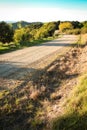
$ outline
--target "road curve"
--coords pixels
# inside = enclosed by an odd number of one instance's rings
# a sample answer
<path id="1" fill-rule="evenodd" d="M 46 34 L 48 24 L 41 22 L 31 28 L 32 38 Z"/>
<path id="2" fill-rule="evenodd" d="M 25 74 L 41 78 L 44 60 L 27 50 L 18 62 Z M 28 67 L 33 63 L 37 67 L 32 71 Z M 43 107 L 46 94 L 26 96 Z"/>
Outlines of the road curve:
<path id="1" fill-rule="evenodd" d="M 0 55 L 0 78 L 6 77 L 16 72 L 20 69 L 24 67 L 26 68 L 28 66 L 32 63 L 33 63 L 41 59 L 41 60 L 47 56 L 51 54 L 56 52 L 56 51 L 60 52 L 61 48 L 63 49 L 64 47 L 69 46 L 70 46 L 70 44 L 74 43 L 78 40 L 77 36 L 73 35 L 65 35 L 61 38 L 59 38 L 55 40 L 48 42 L 44 43 L 40 45 L 35 46 L 26 48 L 12 52 L 6 54 Z"/>

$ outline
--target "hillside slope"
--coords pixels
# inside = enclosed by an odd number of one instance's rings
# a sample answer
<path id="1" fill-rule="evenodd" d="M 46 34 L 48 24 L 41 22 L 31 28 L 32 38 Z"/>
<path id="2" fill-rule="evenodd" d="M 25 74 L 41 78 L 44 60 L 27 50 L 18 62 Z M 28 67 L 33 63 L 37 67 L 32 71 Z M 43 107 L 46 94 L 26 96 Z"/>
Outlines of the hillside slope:
<path id="1" fill-rule="evenodd" d="M 9 129 L 16 130 L 51 130 L 49 129 L 58 130 L 64 130 L 62 129 L 69 130 L 83 130 L 87 129 L 87 125 L 85 121 L 87 118 L 86 113 L 87 109 L 86 96 L 86 88 L 87 80 L 85 80 L 87 76 L 84 77 L 79 85 L 79 76 L 81 76 L 85 74 L 83 73 L 87 73 L 87 46 L 83 48 L 79 48 L 75 47 L 69 50 L 66 54 L 62 56 L 57 58 L 54 62 L 44 69 L 37 70 L 33 73 L 29 74 L 25 77 L 25 83 L 24 81 L 23 83 L 21 78 L 20 81 L 15 82 L 14 88 L 11 83 L 10 85 L 10 89 L 3 88 L 3 85 L 0 91 L 0 106 L 1 104 L 0 111 L 0 129 L 9 130 Z M 68 108 L 68 115 L 67 117 L 66 110 L 67 106 Z M 76 91 L 73 93 L 75 93 L 74 98 L 72 93 L 72 91 Z M 77 90 L 80 86 L 81 89 Z M 52 121 L 56 118 L 58 118 L 54 121 Z M 19 84 L 19 86 L 16 85 Z M 84 93 L 84 98 L 83 96 Z"/>

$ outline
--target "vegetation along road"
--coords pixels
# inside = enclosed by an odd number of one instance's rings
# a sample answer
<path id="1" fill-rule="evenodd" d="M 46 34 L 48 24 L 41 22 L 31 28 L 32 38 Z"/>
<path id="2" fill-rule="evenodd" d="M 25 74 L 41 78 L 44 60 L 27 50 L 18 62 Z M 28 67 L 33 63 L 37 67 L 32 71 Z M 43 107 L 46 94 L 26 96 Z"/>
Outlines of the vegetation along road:
<path id="1" fill-rule="evenodd" d="M 45 58 L 47 57 L 45 56 L 48 56 L 56 52 L 57 50 L 59 54 L 63 48 L 64 48 L 71 45 L 71 44 L 76 42 L 78 38 L 76 37 L 78 36 L 72 35 L 64 35 L 64 36 L 55 40 L 41 44 L 41 45 L 34 46 L 32 47 L 26 48 L 12 52 L 6 54 L 0 55 L 0 78 L 4 78 L 9 76 L 12 75 L 12 76 L 16 74 L 15 73 L 19 72 L 18 74 L 20 74 L 20 72 L 19 70 L 22 69 L 22 71 L 24 70 L 21 68 L 27 68 L 29 65 L 34 63 L 37 62 L 37 63 Z"/>

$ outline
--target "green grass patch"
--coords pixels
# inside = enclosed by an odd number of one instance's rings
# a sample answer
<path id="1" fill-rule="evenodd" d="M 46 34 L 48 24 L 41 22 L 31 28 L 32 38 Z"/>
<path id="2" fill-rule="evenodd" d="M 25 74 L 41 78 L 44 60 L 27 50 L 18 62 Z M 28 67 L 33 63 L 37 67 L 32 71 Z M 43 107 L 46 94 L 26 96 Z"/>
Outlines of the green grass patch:
<path id="1" fill-rule="evenodd" d="M 53 37 L 47 37 L 49 38 L 45 38 L 37 40 L 33 40 L 29 42 L 22 42 L 18 44 L 13 43 L 5 44 L 0 43 L 0 54 L 8 53 L 9 52 L 21 49 L 27 47 L 38 45 L 45 42 L 48 42 L 54 39 Z"/>
<path id="2" fill-rule="evenodd" d="M 74 88 L 74 90 L 72 90 L 72 92 L 69 97 L 66 101 L 65 105 L 66 107 L 65 114 L 63 116 L 59 117 L 56 119 L 55 120 L 53 123 L 53 125 L 52 130 L 87 130 L 87 73 L 86 75 L 80 78 L 80 82 L 79 85 Z"/>
<path id="3" fill-rule="evenodd" d="M 23 48 L 22 46 L 14 44 L 15 43 L 11 43 L 7 44 L 0 44 L 0 54 L 8 53 L 9 52 L 17 50 Z"/>

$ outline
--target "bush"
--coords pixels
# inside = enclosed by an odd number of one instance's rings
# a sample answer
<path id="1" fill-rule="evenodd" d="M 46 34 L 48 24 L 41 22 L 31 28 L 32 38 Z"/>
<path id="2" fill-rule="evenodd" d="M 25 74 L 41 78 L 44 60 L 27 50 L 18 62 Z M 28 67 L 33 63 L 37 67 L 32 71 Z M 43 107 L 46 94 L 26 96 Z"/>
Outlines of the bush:
<path id="1" fill-rule="evenodd" d="M 29 41 L 31 37 L 31 36 L 28 30 L 23 28 L 15 30 L 14 37 L 14 42 L 17 43 L 23 44 L 24 43 L 29 42 Z"/>
<path id="2" fill-rule="evenodd" d="M 69 22 L 62 22 L 64 23 L 60 23 L 59 28 L 60 32 L 66 32 L 68 30 L 73 29 L 73 25 Z"/>
<path id="3" fill-rule="evenodd" d="M 73 30 L 68 30 L 67 29 L 66 34 L 72 34 L 77 35 L 81 33 L 81 30 L 79 29 L 71 29 Z"/>

